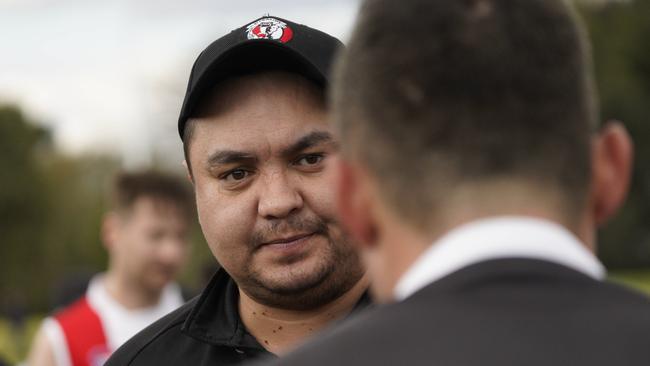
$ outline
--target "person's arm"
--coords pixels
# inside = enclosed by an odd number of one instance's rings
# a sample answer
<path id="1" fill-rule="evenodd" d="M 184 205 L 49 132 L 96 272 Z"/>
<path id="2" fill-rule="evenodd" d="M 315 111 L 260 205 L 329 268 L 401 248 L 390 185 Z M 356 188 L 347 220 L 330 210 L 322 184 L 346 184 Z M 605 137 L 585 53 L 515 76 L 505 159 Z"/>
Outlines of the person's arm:
<path id="1" fill-rule="evenodd" d="M 44 325 L 42 325 L 34 338 L 31 348 L 27 357 L 26 364 L 28 366 L 62 366 L 57 364 L 54 352 L 53 347 L 48 336 Z"/>

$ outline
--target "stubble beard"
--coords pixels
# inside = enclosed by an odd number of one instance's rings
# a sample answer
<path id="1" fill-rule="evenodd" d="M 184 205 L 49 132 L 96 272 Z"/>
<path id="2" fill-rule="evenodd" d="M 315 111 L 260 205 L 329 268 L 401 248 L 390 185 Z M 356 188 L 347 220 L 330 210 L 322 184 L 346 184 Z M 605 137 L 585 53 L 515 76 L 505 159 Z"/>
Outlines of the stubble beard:
<path id="1" fill-rule="evenodd" d="M 295 228 L 307 229 L 315 232 L 315 236 L 325 239 L 325 251 L 318 251 L 322 256 L 315 266 L 309 269 L 309 273 L 304 273 L 304 270 L 293 272 L 289 271 L 283 280 L 263 275 L 264 268 L 255 268 L 251 265 L 247 266 L 247 272 L 242 280 L 237 281 L 240 288 L 250 297 L 259 303 L 268 306 L 282 309 L 303 311 L 312 310 L 330 303 L 347 292 L 360 280 L 365 272 L 358 255 L 344 235 L 332 233 L 332 227 L 337 227 L 335 222 L 327 223 L 320 219 L 294 220 L 289 224 Z"/>

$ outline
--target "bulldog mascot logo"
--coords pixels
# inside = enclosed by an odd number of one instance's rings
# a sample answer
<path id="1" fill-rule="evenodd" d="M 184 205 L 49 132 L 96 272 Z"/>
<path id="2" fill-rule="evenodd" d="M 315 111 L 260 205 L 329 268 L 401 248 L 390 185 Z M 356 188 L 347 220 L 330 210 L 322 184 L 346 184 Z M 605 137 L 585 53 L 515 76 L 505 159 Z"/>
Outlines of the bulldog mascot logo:
<path id="1" fill-rule="evenodd" d="M 248 39 L 265 39 L 274 40 L 285 43 L 291 40 L 293 36 L 293 31 L 287 24 L 271 17 L 261 19 L 247 26 L 246 30 Z"/>

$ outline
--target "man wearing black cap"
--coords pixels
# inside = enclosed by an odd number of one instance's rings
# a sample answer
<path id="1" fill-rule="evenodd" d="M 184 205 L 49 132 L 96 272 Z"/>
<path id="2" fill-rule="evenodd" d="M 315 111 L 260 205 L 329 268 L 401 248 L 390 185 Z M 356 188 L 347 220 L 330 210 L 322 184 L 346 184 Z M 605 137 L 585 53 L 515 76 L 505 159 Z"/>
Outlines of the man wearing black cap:
<path id="1" fill-rule="evenodd" d="M 179 132 L 183 140 L 188 174 L 194 185 L 200 222 L 210 249 L 223 268 L 213 278 L 201 295 L 140 333 L 114 354 L 107 365 L 231 365 L 266 355 L 284 353 L 317 331 L 366 304 L 364 269 L 335 218 L 332 166 L 339 149 L 326 119 L 325 98 L 329 68 L 341 43 L 325 33 L 267 15 L 213 42 L 200 54 L 193 67 L 179 120 Z"/>

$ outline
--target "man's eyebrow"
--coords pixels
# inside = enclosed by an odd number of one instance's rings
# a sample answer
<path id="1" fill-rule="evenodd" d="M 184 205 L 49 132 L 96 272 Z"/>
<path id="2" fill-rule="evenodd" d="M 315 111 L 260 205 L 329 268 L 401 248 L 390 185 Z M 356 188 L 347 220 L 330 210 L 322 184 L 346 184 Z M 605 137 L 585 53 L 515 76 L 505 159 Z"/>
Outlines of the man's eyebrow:
<path id="1" fill-rule="evenodd" d="M 257 161 L 257 157 L 253 154 L 245 152 L 240 151 L 228 150 L 220 150 L 214 152 L 208 157 L 207 164 L 208 167 L 246 162 L 247 163 L 252 163 Z"/>
<path id="2" fill-rule="evenodd" d="M 334 142 L 334 139 L 331 133 L 323 131 L 314 131 L 302 137 L 298 140 L 286 148 L 282 150 L 282 155 L 289 157 L 293 156 L 304 150 L 319 144 L 326 143 Z"/>

